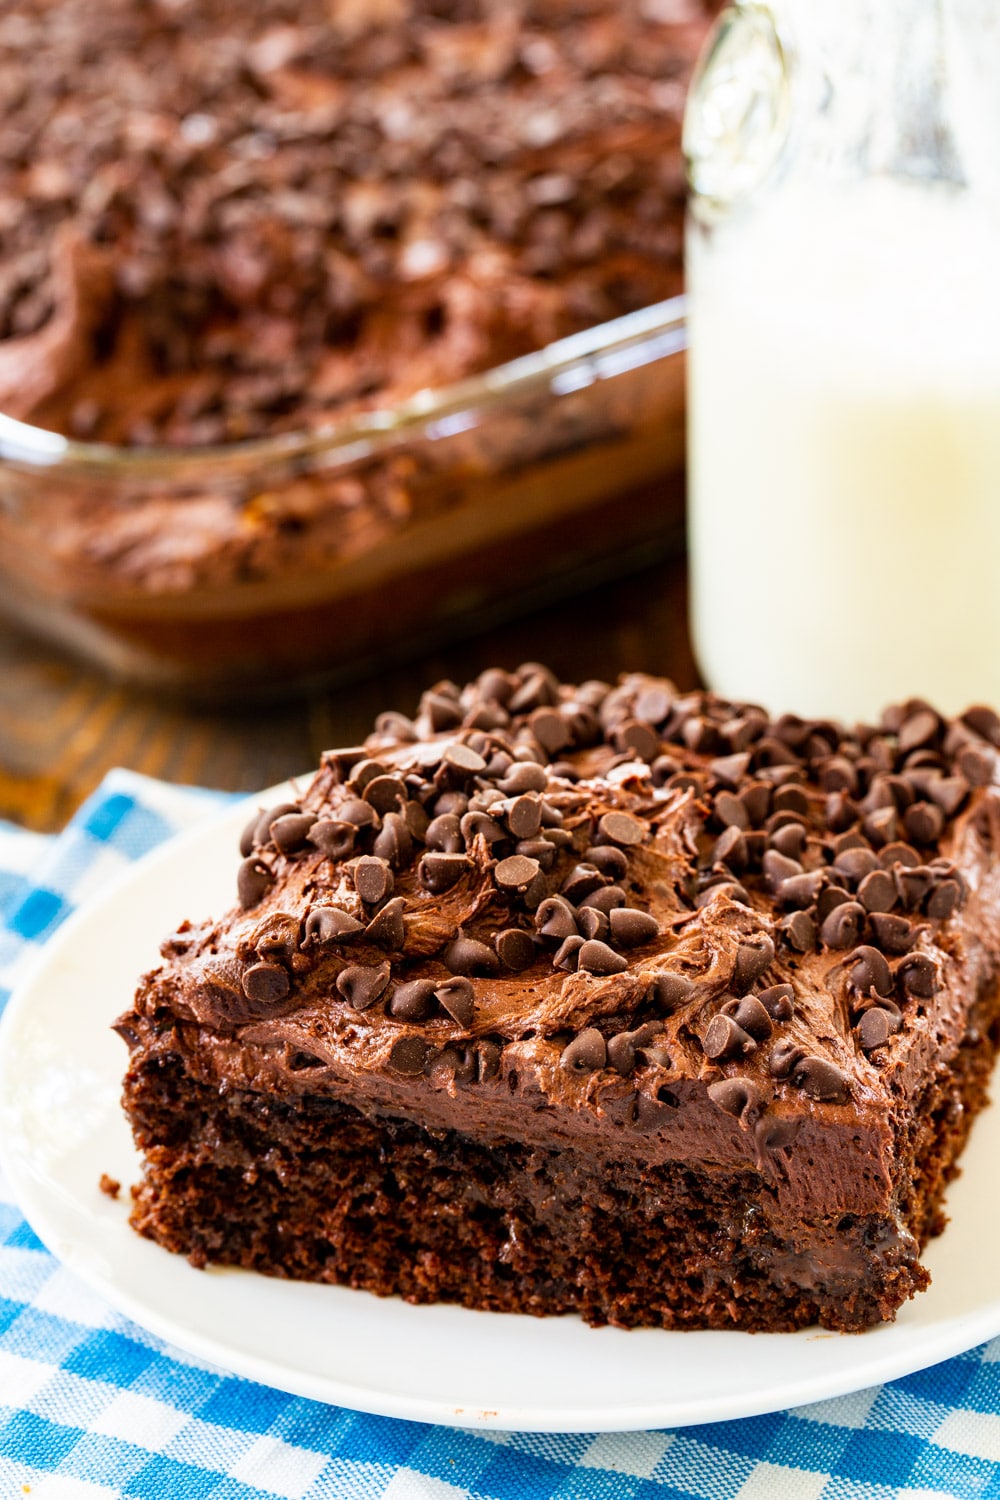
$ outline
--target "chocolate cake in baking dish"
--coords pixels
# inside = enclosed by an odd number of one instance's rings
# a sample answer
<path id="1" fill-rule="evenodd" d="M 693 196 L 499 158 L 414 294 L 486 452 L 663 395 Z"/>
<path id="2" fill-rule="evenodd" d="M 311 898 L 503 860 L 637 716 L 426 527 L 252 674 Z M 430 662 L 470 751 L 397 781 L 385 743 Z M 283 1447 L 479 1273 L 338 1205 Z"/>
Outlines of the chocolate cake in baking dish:
<path id="1" fill-rule="evenodd" d="M 511 673 L 491 669 L 464 690 L 444 682 L 425 693 L 415 720 L 386 713 L 364 747 L 328 753 L 300 801 L 255 812 L 233 862 L 239 904 L 222 919 L 182 925 L 116 1027 L 131 1048 L 124 1101 L 145 1166 L 131 1216 L 137 1231 L 192 1259 L 492 1310 L 579 1314 L 592 1323 L 783 1330 L 815 1324 L 852 1331 L 888 1318 L 928 1281 L 919 1252 L 943 1224 L 942 1194 L 985 1092 L 998 1034 L 1000 797 L 995 784 L 1000 718 L 980 707 L 951 722 L 914 700 L 855 730 L 727 702 L 642 675 L 569 687 L 532 662 Z"/>

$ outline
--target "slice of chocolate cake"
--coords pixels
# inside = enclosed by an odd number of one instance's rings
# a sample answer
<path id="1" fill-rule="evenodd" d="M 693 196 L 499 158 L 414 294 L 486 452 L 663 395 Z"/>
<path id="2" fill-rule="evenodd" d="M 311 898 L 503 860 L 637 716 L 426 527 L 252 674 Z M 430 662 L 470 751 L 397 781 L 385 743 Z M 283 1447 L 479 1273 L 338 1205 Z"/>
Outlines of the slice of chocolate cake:
<path id="1" fill-rule="evenodd" d="M 950 723 L 916 700 L 855 731 L 723 701 L 642 676 L 566 687 L 536 663 L 487 672 L 465 690 L 444 682 L 425 694 L 416 721 L 387 713 L 364 748 L 328 753 L 302 801 L 256 813 L 243 835 L 237 908 L 221 921 L 182 926 L 117 1026 L 131 1050 L 124 1100 L 145 1165 L 132 1216 L 137 1230 L 191 1259 L 489 1309 L 562 1314 L 629 1326 L 858 1329 L 886 1318 L 928 1281 L 919 1250 L 943 1226 L 942 1194 L 984 1093 L 998 1038 L 1000 935 L 998 716 L 980 707 Z"/>

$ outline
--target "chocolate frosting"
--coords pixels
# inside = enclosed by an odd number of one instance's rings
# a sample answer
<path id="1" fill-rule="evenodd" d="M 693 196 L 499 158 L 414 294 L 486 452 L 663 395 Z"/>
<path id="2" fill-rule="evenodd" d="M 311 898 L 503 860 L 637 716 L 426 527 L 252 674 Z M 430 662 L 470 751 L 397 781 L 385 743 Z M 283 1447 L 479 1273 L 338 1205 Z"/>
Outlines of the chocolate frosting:
<path id="1" fill-rule="evenodd" d="M 385 714 L 365 746 L 329 753 L 298 805 L 257 813 L 242 837 L 238 906 L 220 921 L 183 927 L 164 945 L 164 964 L 144 979 L 123 1030 L 153 1049 L 182 1050 L 192 1073 L 218 1087 L 256 1089 L 280 1098 L 325 1093 L 373 1117 L 390 1114 L 488 1142 L 516 1139 L 547 1149 L 572 1144 L 607 1162 L 625 1157 L 710 1170 L 747 1168 L 765 1178 L 774 1224 L 873 1213 L 893 1224 L 900 1187 L 893 1151 L 908 1114 L 963 1041 L 971 1007 L 994 978 L 1000 946 L 1000 878 L 992 856 L 1000 831 L 996 770 L 1000 719 L 978 707 L 951 723 L 916 699 L 857 729 L 767 714 L 638 674 L 607 684 L 565 685 L 534 662 L 511 674 L 491 670 L 462 690 L 447 682 L 425 693 L 416 720 Z"/>

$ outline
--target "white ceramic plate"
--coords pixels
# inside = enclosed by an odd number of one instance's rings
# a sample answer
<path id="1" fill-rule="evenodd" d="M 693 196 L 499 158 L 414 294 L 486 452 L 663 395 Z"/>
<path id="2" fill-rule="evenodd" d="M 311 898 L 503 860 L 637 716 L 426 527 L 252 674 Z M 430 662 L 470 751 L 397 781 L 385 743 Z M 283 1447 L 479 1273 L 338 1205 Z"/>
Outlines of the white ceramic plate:
<path id="1" fill-rule="evenodd" d="M 995 1191 L 995 1163 L 1000 1155 L 1000 1109 L 987 1110 L 978 1121 L 964 1159 L 964 1173 L 949 1191 L 950 1226 L 925 1256 L 934 1286 L 903 1309 L 895 1324 L 855 1336 L 812 1330 L 794 1334 L 594 1330 L 572 1317 L 541 1320 L 448 1307 L 417 1307 L 347 1289 L 285 1282 L 231 1269 L 200 1272 L 129 1230 L 127 1192 L 114 1202 L 97 1189 L 102 1171 L 129 1184 L 140 1171 L 118 1100 L 126 1050 L 108 1025 L 128 1005 L 137 976 L 155 962 L 159 940 L 184 917 L 224 911 L 233 901 L 237 836 L 249 813 L 241 803 L 141 862 L 64 926 L 46 947 L 35 970 L 8 1005 L 0 1030 L 0 1147 L 7 1176 L 35 1231 L 61 1260 L 135 1321 L 182 1348 L 238 1374 L 305 1396 L 375 1413 L 453 1425 L 541 1431 L 607 1431 L 672 1426 L 752 1415 L 838 1395 L 922 1368 L 1000 1333 L 1000 1291 L 994 1247 L 1000 1234 L 1000 1199 Z M 255 798 L 265 805 L 288 799 L 287 786 Z"/>

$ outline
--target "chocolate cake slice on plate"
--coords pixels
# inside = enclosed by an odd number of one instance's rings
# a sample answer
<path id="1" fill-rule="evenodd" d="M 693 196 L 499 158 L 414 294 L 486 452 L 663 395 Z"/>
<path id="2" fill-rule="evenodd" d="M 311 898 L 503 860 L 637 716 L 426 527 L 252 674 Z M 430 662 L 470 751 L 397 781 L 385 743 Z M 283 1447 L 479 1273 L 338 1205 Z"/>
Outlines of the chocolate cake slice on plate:
<path id="1" fill-rule="evenodd" d="M 570 687 L 533 662 L 512 673 L 492 669 L 464 689 L 442 682 L 424 695 L 416 720 L 386 713 L 364 747 L 328 753 L 301 800 L 255 812 L 233 861 L 238 905 L 222 919 L 182 925 L 117 1027 L 131 1049 L 124 1100 L 145 1165 L 131 1214 L 135 1229 L 190 1259 L 491 1310 L 579 1314 L 591 1323 L 782 1330 L 816 1324 L 852 1331 L 886 1319 L 928 1282 L 920 1248 L 943 1227 L 942 1196 L 984 1092 L 998 1039 L 1000 934 L 1000 798 L 995 784 L 1000 718 L 980 707 L 951 722 L 914 700 L 855 730 L 723 701 L 645 676 Z"/>

